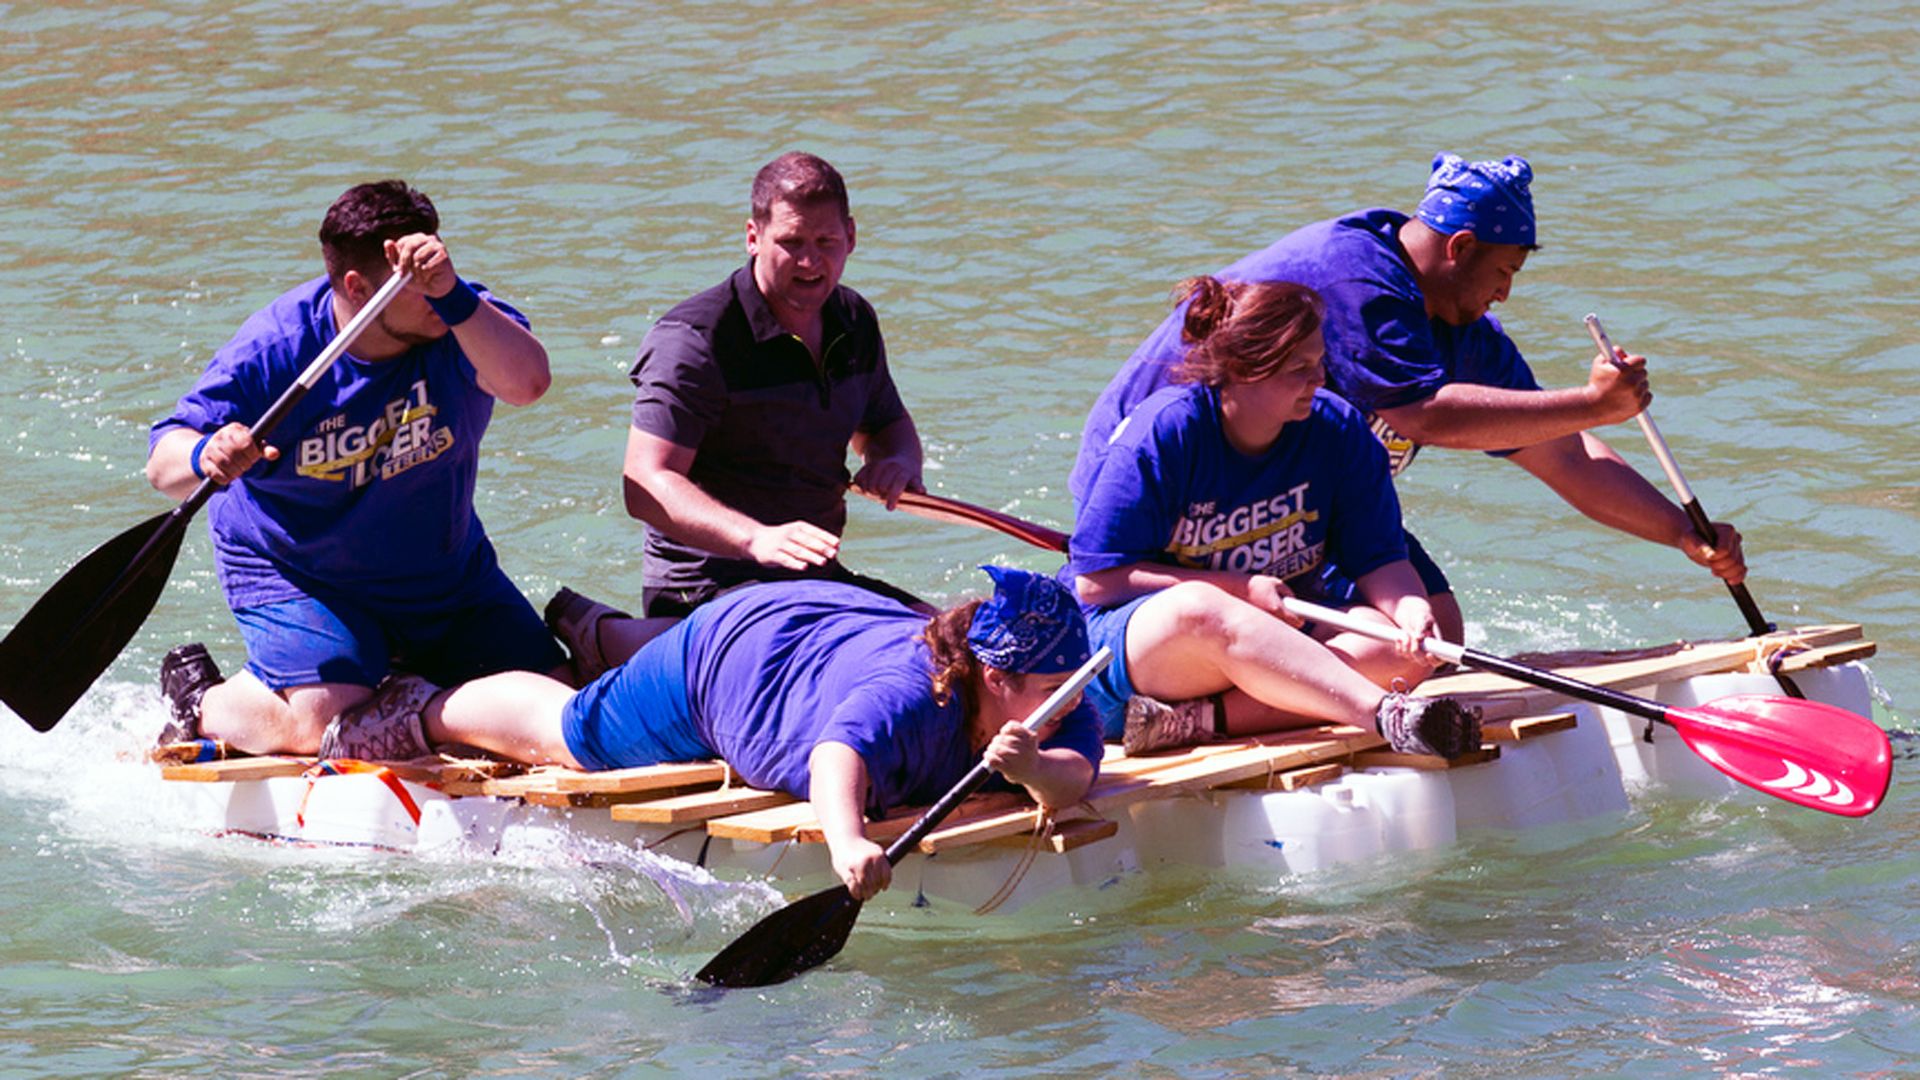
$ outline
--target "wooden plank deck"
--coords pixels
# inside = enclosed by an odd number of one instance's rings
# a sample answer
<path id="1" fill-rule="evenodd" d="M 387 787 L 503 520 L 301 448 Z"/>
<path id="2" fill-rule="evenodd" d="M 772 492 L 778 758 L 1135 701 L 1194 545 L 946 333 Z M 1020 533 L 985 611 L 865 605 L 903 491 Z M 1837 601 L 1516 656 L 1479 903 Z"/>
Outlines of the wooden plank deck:
<path id="1" fill-rule="evenodd" d="M 1479 752 L 1454 761 L 1392 753 L 1379 735 L 1352 727 L 1323 726 L 1199 746 L 1172 753 L 1130 756 L 1111 744 L 1096 784 L 1085 800 L 1058 813 L 1046 850 L 1068 851 L 1115 834 L 1117 816 L 1134 803 L 1219 789 L 1291 791 L 1336 780 L 1349 768 L 1384 765 L 1440 769 L 1497 760 L 1501 746 L 1572 728 L 1577 723 L 1561 695 L 1491 674 L 1464 671 L 1428 681 L 1418 693 L 1456 695 L 1483 709 L 1485 744 Z M 507 763 L 457 762 L 393 765 L 395 773 L 453 795 L 482 795 L 560 807 L 606 807 L 613 820 L 657 826 L 702 826 L 713 837 L 768 843 L 823 841 L 811 807 L 784 794 L 741 787 L 726 764 L 715 761 L 591 773 L 548 767 L 521 770 Z M 1697 675 L 1766 669 L 1766 657 L 1782 652 L 1780 671 L 1804 671 L 1872 656 L 1875 648 L 1856 624 L 1811 627 L 1742 641 L 1679 643 L 1642 649 L 1533 656 L 1527 661 L 1596 685 L 1630 691 Z M 996 792 L 971 798 L 918 846 L 927 855 L 979 844 L 1028 844 L 1038 828 L 1039 813 L 1022 793 Z M 164 767 L 165 779 L 196 782 L 248 781 L 301 775 L 315 764 L 311 758 L 261 757 Z M 882 844 L 898 836 L 923 812 L 914 807 L 869 824 L 869 836 Z"/>

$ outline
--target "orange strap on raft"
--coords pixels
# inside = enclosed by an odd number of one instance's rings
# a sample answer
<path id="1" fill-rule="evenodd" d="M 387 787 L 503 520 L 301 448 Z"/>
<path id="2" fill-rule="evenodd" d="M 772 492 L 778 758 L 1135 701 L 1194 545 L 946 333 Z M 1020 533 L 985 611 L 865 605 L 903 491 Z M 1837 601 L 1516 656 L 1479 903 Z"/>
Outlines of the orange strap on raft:
<path id="1" fill-rule="evenodd" d="M 423 814 L 398 776 L 385 766 L 349 759 L 328 759 L 319 761 L 302 774 L 309 782 L 296 815 L 296 823 L 303 829 L 305 825 L 305 810 L 315 785 L 319 779 L 327 776 L 366 773 L 375 775 L 391 790 L 407 812 L 413 824 L 417 827 Z"/>

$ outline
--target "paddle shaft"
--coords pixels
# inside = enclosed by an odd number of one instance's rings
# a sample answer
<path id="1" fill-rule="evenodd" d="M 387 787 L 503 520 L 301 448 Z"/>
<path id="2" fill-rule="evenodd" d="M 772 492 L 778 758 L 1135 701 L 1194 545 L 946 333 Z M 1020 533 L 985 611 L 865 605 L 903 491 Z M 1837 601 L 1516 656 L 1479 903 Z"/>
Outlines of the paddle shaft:
<path id="1" fill-rule="evenodd" d="M 257 422 L 248 430 L 256 443 L 264 438 L 287 416 L 368 325 L 376 319 L 410 280 L 411 273 L 396 271 L 385 282 Z M 222 486 L 211 477 L 202 479 L 190 495 L 170 512 L 166 523 L 154 531 L 128 564 L 130 570 L 145 565 L 154 552 L 169 542 Z M 132 585 L 136 576 L 130 572 L 122 575 L 90 605 L 51 651 L 57 651 L 73 640 L 98 613 L 114 605 Z"/>
<path id="2" fill-rule="evenodd" d="M 1444 661 L 1489 671 L 1658 722 L 1670 724 L 1666 707 L 1650 700 L 1565 677 L 1556 673 L 1430 636 L 1420 643 L 1421 650 Z M 1402 636 L 1398 629 L 1343 611 L 1288 597 L 1282 602 L 1288 611 L 1304 618 L 1384 641 L 1395 642 Z"/>
<path id="3" fill-rule="evenodd" d="M 948 792 L 905 832 L 886 848 L 884 854 L 890 864 L 896 865 L 965 800 L 985 783 L 993 771 L 984 760 L 979 762 Z M 1034 732 L 1068 709 L 1075 699 L 1112 659 L 1112 650 L 1103 646 L 1064 683 L 1049 696 L 1022 724 L 1029 730 Z"/>
<path id="4" fill-rule="evenodd" d="M 1710 546 L 1716 544 L 1717 537 L 1712 523 L 1678 466 L 1667 443 L 1659 431 L 1648 409 L 1643 409 L 1635 418 L 1700 540 Z M 1744 583 L 1728 583 L 1728 588 L 1753 636 L 1770 633 L 1775 627 L 1765 619 Z M 1597 347 L 1612 363 L 1619 365 L 1616 348 L 1602 327 L 1597 314 L 1587 314 L 1584 321 Z"/>

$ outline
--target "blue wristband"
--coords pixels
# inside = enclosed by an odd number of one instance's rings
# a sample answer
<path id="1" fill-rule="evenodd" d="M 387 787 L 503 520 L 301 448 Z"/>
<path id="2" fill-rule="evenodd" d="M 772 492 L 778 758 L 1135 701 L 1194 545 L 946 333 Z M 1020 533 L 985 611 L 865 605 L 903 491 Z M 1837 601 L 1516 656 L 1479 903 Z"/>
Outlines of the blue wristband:
<path id="1" fill-rule="evenodd" d="M 190 452 L 189 461 L 190 469 L 197 478 L 204 480 L 206 476 L 201 466 L 201 456 L 204 449 L 212 437 L 214 433 L 207 433 L 202 435 Z"/>
<path id="2" fill-rule="evenodd" d="M 456 284 L 442 297 L 426 297 L 427 303 L 448 327 L 456 326 L 470 318 L 478 308 L 481 300 L 476 290 L 464 279 L 456 278 Z"/>

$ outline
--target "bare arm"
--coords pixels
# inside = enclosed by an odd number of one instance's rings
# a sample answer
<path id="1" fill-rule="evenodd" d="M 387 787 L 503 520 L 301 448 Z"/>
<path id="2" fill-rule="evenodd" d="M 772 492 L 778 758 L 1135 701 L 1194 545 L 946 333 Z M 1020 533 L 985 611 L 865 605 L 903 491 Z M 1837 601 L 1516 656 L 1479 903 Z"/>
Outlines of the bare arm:
<path id="1" fill-rule="evenodd" d="M 1390 562 L 1355 579 L 1356 589 L 1369 605 L 1383 613 L 1407 634 L 1398 649 L 1405 655 L 1426 658 L 1418 646 L 1420 639 L 1440 636 L 1435 616 L 1424 587 L 1410 561 L 1404 559 Z"/>
<path id="2" fill-rule="evenodd" d="M 824 564 L 837 554 L 839 537 L 804 521 L 768 525 L 718 501 L 688 478 L 697 452 L 636 428 L 630 428 L 624 471 L 624 501 L 629 514 L 681 542 L 727 557 L 749 559 L 764 565 L 803 570 Z"/>
<path id="3" fill-rule="evenodd" d="M 911 416 L 903 416 L 873 434 L 856 431 L 851 441 L 852 448 L 862 458 L 863 466 L 853 478 L 852 486 L 859 492 L 885 504 L 888 510 L 895 510 L 899 495 L 904 491 L 923 492 L 923 448 Z"/>
<path id="4" fill-rule="evenodd" d="M 1021 784 L 1042 808 L 1055 810 L 1070 806 L 1084 798 L 1093 781 L 1094 767 L 1088 759 L 1077 752 L 1063 748 L 1040 748 L 1038 736 L 1017 720 L 1009 720 L 985 749 L 983 759 L 989 766 L 1012 782 Z"/>
<path id="5" fill-rule="evenodd" d="M 527 329 L 488 302 L 481 302 L 471 315 L 450 328 L 455 338 L 475 368 L 479 386 L 489 394 L 512 405 L 523 406 L 540 399 L 552 383 L 547 351 Z M 443 243 L 435 235 L 417 234 L 386 242 L 387 260 L 399 269 L 414 273 L 408 288 L 430 297 L 445 297 L 455 288 L 458 280 Z"/>
<path id="6" fill-rule="evenodd" d="M 177 428 L 164 434 L 152 449 L 146 467 L 146 475 L 153 487 L 174 499 L 185 499 L 201 482 L 192 470 L 193 451 L 203 434 L 190 428 Z M 200 467 L 204 474 L 222 484 L 229 484 L 262 458 L 273 460 L 280 455 L 276 447 L 254 443 L 247 424 L 233 422 L 215 431 L 200 452 Z"/>
<path id="7" fill-rule="evenodd" d="M 1731 584 L 1744 580 L 1745 567 L 1740 535 L 1731 525 L 1716 522 L 1717 543 L 1712 548 L 1698 540 L 1686 515 L 1595 435 L 1580 433 L 1526 448 L 1512 455 L 1511 459 L 1544 482 L 1572 506 L 1594 521 L 1638 537 L 1676 548 Z"/>
<path id="8" fill-rule="evenodd" d="M 1514 390 L 1467 383 L 1448 384 L 1430 397 L 1414 403 L 1376 410 L 1397 432 L 1421 444 L 1459 449 L 1500 450 L 1532 445 L 1631 418 L 1651 403 L 1644 357 L 1630 355 L 1617 364 L 1597 353 L 1586 386 L 1551 390 Z"/>
<path id="9" fill-rule="evenodd" d="M 891 868 L 881 847 L 867 838 L 864 829 L 864 805 L 869 780 L 864 760 L 851 746 L 829 740 L 816 745 L 810 755 L 809 801 L 827 842 L 834 869 L 856 899 L 867 900 L 891 884 Z"/>

